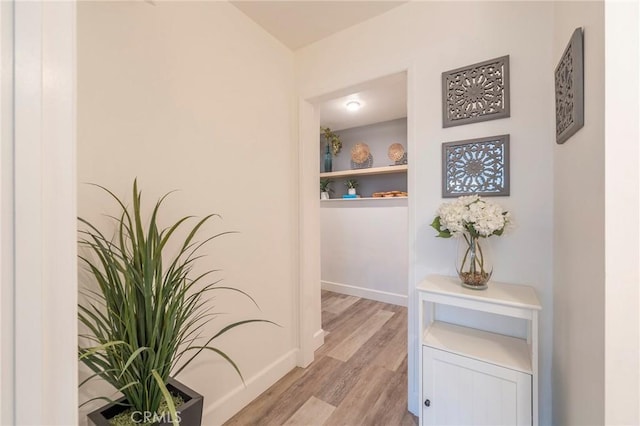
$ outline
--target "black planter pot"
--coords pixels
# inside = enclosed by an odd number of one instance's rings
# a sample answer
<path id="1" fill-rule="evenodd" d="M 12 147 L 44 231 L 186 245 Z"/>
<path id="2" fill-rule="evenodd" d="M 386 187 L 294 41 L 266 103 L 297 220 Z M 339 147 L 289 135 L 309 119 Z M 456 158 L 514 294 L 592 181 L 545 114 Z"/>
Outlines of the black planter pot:
<path id="1" fill-rule="evenodd" d="M 174 379 L 170 378 L 167 385 L 168 390 L 172 393 L 179 394 L 185 402 L 176 409 L 179 415 L 181 426 L 201 426 L 203 406 L 203 396 L 199 394 L 183 384 Z M 110 426 L 109 420 L 129 408 L 118 404 L 126 403 L 126 398 L 123 397 L 117 401 L 96 410 L 88 414 L 90 424 L 97 426 Z M 154 424 L 160 426 L 172 426 L 170 417 L 168 414 L 164 420 Z M 139 424 L 144 424 L 142 421 L 144 414 L 141 413 L 136 415 L 135 421 L 140 420 Z"/>

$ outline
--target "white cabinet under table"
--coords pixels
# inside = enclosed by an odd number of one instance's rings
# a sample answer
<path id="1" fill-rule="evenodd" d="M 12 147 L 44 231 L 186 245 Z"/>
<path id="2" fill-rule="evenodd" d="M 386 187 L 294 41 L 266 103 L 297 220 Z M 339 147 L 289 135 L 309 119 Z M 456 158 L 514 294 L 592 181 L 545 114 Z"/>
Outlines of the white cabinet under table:
<path id="1" fill-rule="evenodd" d="M 420 425 L 470 425 L 538 425 L 538 313 L 541 309 L 535 290 L 530 286 L 490 282 L 488 289 L 479 291 L 462 287 L 458 278 L 434 275 L 423 280 L 417 288 L 419 297 L 419 328 L 421 359 L 419 364 L 420 390 Z M 436 320 L 437 305 L 446 305 L 526 320 L 528 325 L 526 339 L 513 337 Z"/>

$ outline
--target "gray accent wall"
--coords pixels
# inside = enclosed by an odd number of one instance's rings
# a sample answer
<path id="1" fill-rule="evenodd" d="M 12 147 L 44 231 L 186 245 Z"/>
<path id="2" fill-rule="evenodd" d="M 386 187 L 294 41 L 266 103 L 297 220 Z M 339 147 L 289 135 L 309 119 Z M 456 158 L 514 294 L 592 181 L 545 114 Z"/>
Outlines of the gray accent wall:
<path id="1" fill-rule="evenodd" d="M 407 118 L 393 120 L 359 127 L 335 131 L 340 137 L 343 144 L 341 152 L 333 158 L 333 171 L 346 170 L 351 170 L 351 149 L 357 143 L 365 143 L 369 146 L 373 159 L 372 167 L 380 167 L 394 165 L 393 161 L 389 159 L 387 154 L 389 146 L 394 143 L 401 143 L 407 150 Z M 406 173 L 354 177 L 360 182 L 357 193 L 365 197 L 370 197 L 373 192 L 392 191 L 392 190 L 407 191 L 407 182 Z M 346 178 L 334 179 L 332 187 L 335 192 L 331 193 L 331 198 L 339 198 L 348 191 L 345 185 Z M 327 143 L 321 134 L 320 139 L 320 160 L 319 171 L 323 172 L 324 155 Z M 411 153 L 408 153 L 408 162 L 411 163 Z"/>

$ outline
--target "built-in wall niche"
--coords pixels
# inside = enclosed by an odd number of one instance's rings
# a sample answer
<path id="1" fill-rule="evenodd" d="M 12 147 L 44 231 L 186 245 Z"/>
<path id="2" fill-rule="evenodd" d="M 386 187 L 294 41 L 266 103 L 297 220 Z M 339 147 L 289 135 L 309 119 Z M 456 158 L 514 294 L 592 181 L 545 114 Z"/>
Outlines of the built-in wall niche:
<path id="1" fill-rule="evenodd" d="M 406 150 L 407 144 L 407 118 L 401 118 L 388 121 L 357 127 L 334 131 L 339 135 L 342 142 L 342 148 L 339 154 L 332 159 L 333 167 L 331 173 L 324 173 L 324 155 L 326 148 L 326 141 L 321 134 L 320 139 L 320 161 L 319 168 L 321 177 L 328 177 L 333 180 L 331 198 L 340 198 L 348 192 L 345 184 L 348 179 L 356 179 L 359 184 L 357 193 L 363 197 L 371 197 L 374 192 L 407 191 L 407 165 L 396 165 L 388 156 L 389 146 L 394 143 L 400 143 Z M 351 149 L 358 143 L 366 143 L 369 147 L 373 159 L 371 168 L 361 169 L 351 169 Z M 409 152 L 407 161 L 411 161 Z"/>

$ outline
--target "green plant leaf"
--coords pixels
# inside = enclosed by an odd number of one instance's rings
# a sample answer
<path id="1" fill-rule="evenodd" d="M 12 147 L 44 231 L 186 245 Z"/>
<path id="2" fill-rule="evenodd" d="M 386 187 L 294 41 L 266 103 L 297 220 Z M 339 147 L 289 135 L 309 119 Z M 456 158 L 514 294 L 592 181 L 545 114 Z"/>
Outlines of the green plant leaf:
<path id="1" fill-rule="evenodd" d="M 450 238 L 453 236 L 452 235 L 448 229 L 442 229 L 442 226 L 440 222 L 440 216 L 436 216 L 432 222 L 430 226 L 435 229 L 438 233 L 439 234 L 435 237 L 446 238 Z"/>
<path id="2" fill-rule="evenodd" d="M 140 347 L 129 356 L 129 358 L 125 364 L 122 368 L 122 370 L 120 373 L 119 377 L 122 377 L 123 374 L 125 374 L 127 369 L 135 359 L 138 355 L 144 351 L 146 351 L 150 348 L 144 347 Z"/>
<path id="3" fill-rule="evenodd" d="M 175 426 L 179 426 L 178 415 L 172 398 L 161 376 L 157 372 L 156 370 L 152 370 L 151 372 L 157 383 L 160 390 L 161 391 L 170 413 L 172 418 L 172 424 Z"/>
<path id="4" fill-rule="evenodd" d="M 104 344 L 94 347 L 88 348 L 84 348 L 80 355 L 79 356 L 79 360 L 81 360 L 94 354 L 98 351 L 104 350 L 109 347 L 122 344 L 126 344 L 126 342 L 120 341 L 116 341 L 112 342 L 108 342 Z"/>

